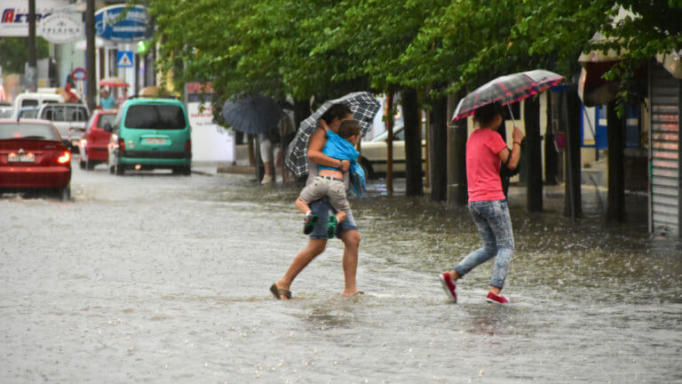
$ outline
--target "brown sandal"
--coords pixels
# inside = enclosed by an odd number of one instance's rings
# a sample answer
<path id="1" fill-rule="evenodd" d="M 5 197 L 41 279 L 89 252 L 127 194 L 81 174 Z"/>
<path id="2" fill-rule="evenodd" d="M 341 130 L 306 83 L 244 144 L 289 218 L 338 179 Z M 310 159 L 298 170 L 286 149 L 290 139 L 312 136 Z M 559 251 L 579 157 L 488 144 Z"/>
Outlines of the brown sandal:
<path id="1" fill-rule="evenodd" d="M 277 287 L 276 283 L 273 283 L 271 287 L 270 286 L 270 290 L 275 297 L 276 299 L 281 300 L 282 295 L 288 299 L 291 299 L 291 291 L 286 289 L 282 289 Z"/>

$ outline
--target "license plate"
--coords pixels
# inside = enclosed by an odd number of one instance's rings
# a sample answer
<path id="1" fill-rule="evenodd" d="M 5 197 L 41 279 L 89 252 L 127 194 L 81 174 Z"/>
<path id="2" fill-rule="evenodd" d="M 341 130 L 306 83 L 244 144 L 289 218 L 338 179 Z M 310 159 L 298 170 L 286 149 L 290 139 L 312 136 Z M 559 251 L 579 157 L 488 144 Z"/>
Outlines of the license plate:
<path id="1" fill-rule="evenodd" d="M 145 138 L 145 143 L 148 144 L 156 144 L 154 145 L 164 144 L 166 143 L 166 139 L 164 138 Z"/>
<path id="2" fill-rule="evenodd" d="M 23 154 L 10 153 L 8 156 L 8 162 L 35 162 L 35 156 L 33 153 Z"/>

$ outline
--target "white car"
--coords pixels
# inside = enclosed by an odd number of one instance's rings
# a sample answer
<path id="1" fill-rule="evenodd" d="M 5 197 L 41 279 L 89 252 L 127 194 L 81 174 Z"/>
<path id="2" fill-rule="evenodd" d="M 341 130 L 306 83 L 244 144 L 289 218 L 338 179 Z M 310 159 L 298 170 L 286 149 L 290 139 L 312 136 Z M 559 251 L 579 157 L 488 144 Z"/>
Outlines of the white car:
<path id="1" fill-rule="evenodd" d="M 376 178 L 377 176 L 386 174 L 387 166 L 388 150 L 387 142 L 388 132 L 386 131 L 379 135 L 368 141 L 362 141 L 360 149 L 360 163 L 364 168 L 367 178 Z M 406 169 L 405 143 L 404 138 L 405 137 L 404 126 L 394 127 L 392 144 L 393 150 L 393 173 L 404 173 Z M 422 140 L 422 169 L 424 169 L 425 159 L 425 140 Z"/>
<path id="2" fill-rule="evenodd" d="M 89 112 L 86 106 L 81 103 L 53 103 L 42 105 L 36 118 L 51 121 L 57 128 L 63 140 L 74 152 L 78 152 L 79 142 L 87 128 L 87 124 L 89 117 Z"/>

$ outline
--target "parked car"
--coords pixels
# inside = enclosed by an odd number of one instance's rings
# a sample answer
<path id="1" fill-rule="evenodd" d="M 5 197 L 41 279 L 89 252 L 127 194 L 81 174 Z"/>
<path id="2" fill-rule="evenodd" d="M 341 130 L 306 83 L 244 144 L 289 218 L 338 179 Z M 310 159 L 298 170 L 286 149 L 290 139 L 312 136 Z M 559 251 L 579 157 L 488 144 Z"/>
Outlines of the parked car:
<path id="1" fill-rule="evenodd" d="M 175 99 L 153 98 L 136 98 L 128 100 L 120 107 L 113 126 L 104 128 L 112 133 L 108 149 L 108 162 L 111 172 L 121 176 L 126 170 L 135 169 L 170 169 L 175 173 L 189 175 L 191 171 L 192 148 L 191 143 L 191 131 L 186 109 L 183 103 Z"/>
<path id="2" fill-rule="evenodd" d="M 14 107 L 10 104 L 4 102 L 0 102 L 0 119 L 11 119 L 11 118 L 14 114 Z"/>
<path id="3" fill-rule="evenodd" d="M 79 152 L 80 156 L 79 163 L 80 169 L 92 170 L 97 163 L 108 163 L 108 149 L 111 133 L 105 130 L 105 126 L 113 126 L 117 110 L 98 110 L 94 112 L 87 125 L 87 129 L 85 133 L 81 138 L 79 142 Z"/>
<path id="4" fill-rule="evenodd" d="M 70 200 L 71 158 L 71 153 L 68 147 L 63 144 L 58 132 L 52 123 L 39 120 L 0 120 L 0 193 L 47 192 L 58 195 L 62 200 Z"/>
<path id="5" fill-rule="evenodd" d="M 63 140 L 72 150 L 77 152 L 79 142 L 86 129 L 89 116 L 88 107 L 81 103 L 56 103 L 52 104 L 45 104 L 41 106 L 37 118 L 51 121 L 57 128 Z"/>
<path id="6" fill-rule="evenodd" d="M 381 134 L 368 141 L 362 141 L 360 148 L 360 163 L 364 168 L 367 178 L 375 178 L 386 173 L 387 167 L 388 150 L 387 142 L 388 132 L 386 131 Z M 405 138 L 404 125 L 394 128 L 392 145 L 393 149 L 393 172 L 399 174 L 404 173 L 406 169 L 405 143 L 404 138 Z M 422 140 L 422 163 L 425 164 L 425 140 Z"/>

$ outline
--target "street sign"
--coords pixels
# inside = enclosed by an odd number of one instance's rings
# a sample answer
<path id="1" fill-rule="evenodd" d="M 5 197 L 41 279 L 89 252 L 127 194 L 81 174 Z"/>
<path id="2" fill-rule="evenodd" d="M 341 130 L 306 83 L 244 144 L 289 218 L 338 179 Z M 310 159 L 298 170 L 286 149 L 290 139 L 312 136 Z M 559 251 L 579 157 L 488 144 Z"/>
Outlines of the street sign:
<path id="1" fill-rule="evenodd" d="M 120 68 L 132 68 L 134 65 L 134 59 L 133 52 L 131 51 L 118 51 L 117 58 L 117 66 Z"/>
<path id="2" fill-rule="evenodd" d="M 80 67 L 78 67 L 72 71 L 72 78 L 76 81 L 85 81 L 87 78 L 87 72 L 84 68 Z"/>

